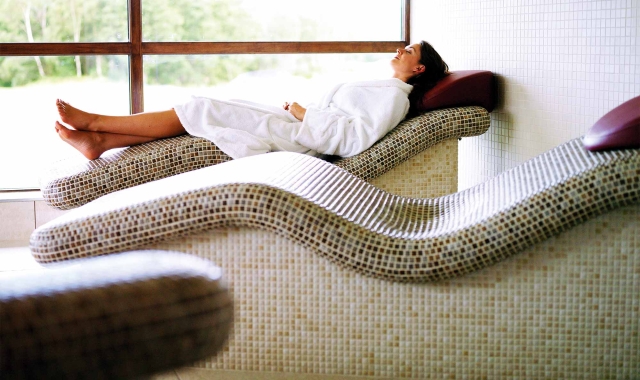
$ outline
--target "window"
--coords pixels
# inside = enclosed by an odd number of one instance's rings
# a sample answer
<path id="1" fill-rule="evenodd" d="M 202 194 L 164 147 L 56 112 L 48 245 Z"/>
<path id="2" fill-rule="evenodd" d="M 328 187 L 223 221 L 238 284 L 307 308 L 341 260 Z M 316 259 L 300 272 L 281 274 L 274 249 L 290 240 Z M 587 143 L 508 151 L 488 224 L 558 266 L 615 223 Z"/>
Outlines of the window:
<path id="1" fill-rule="evenodd" d="M 56 98 L 62 98 L 82 108 L 99 113 L 126 114 L 167 108 L 187 100 L 190 95 L 243 99 L 276 104 L 294 100 L 303 103 L 314 101 L 320 87 L 328 83 L 363 77 L 387 70 L 389 54 L 408 43 L 409 27 L 409 0 L 325 0 L 321 1 L 243 0 L 43 0 L 0 0 L 0 101 L 3 105 L 5 125 L 0 143 L 0 190 L 38 189 L 38 173 L 53 161 L 71 156 L 82 157 L 57 138 L 53 125 L 57 117 L 54 103 Z"/>
<path id="2" fill-rule="evenodd" d="M 397 41 L 402 39 L 402 4 L 397 0 L 321 0 L 236 0 L 219 1 L 211 0 L 201 0 L 197 2 L 186 0 L 172 0 L 173 7 L 159 6 L 158 0 L 142 0 L 143 42 L 206 41 L 227 42 L 256 41 Z"/>

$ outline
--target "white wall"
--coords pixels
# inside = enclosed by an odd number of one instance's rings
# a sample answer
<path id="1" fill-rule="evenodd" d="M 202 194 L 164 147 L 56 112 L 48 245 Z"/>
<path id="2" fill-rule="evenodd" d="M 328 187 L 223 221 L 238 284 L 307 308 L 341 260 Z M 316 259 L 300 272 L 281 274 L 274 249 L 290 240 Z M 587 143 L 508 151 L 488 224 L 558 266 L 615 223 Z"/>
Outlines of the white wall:
<path id="1" fill-rule="evenodd" d="M 482 69 L 493 71 L 498 76 L 500 101 L 491 116 L 491 128 L 484 136 L 463 139 L 459 147 L 459 189 L 470 187 L 568 140 L 583 135 L 598 118 L 621 103 L 640 94 L 640 0 L 489 0 L 412 0 L 412 41 L 424 39 L 432 43 L 453 70 Z"/>

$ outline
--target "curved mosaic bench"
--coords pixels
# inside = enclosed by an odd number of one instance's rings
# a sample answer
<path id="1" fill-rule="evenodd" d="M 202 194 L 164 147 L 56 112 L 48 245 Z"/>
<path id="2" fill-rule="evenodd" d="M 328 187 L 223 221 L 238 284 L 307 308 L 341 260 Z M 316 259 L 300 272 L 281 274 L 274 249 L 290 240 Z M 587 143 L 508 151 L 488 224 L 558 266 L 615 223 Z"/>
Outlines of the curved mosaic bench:
<path id="1" fill-rule="evenodd" d="M 291 153 L 275 153 L 260 157 L 252 157 L 194 171 L 107 195 L 38 228 L 31 236 L 30 246 L 36 260 L 45 263 L 117 252 L 209 229 L 237 226 L 265 229 L 286 237 L 344 267 L 369 276 L 400 282 L 420 282 L 441 280 L 461 275 L 486 267 L 605 211 L 640 200 L 640 149 L 593 153 L 585 150 L 580 139 L 574 139 L 471 189 L 433 199 L 414 199 L 396 196 L 382 191 L 336 166 L 315 158 Z"/>
<path id="2" fill-rule="evenodd" d="M 382 139 L 369 149 L 355 156 L 336 159 L 333 163 L 365 181 L 369 181 L 389 171 L 408 159 L 437 144 L 448 139 L 477 136 L 483 134 L 488 130 L 490 122 L 489 113 L 483 108 L 476 106 L 438 110 L 429 112 L 401 123 Z"/>
<path id="3" fill-rule="evenodd" d="M 72 209 L 111 192 L 182 173 L 232 160 L 208 140 L 186 136 L 181 136 L 176 138 L 161 140 L 135 146 L 106 155 L 102 158 L 88 162 L 69 160 L 56 163 L 41 179 L 43 198 L 47 204 L 60 209 Z M 404 161 L 438 143 L 448 139 L 481 135 L 489 129 L 490 121 L 488 112 L 483 107 L 471 106 L 432 111 L 404 121 L 377 143 L 366 151 L 354 157 L 337 159 L 334 163 L 365 180 L 370 180 L 392 169 Z"/>
<path id="4" fill-rule="evenodd" d="M 222 346 L 229 334 L 233 311 L 232 301 L 226 287 L 221 284 L 221 270 L 207 261 L 188 255 L 159 251 L 139 251 L 80 261 L 71 265 L 62 265 L 53 269 L 11 273 L 0 276 L 0 363 L 3 379 L 68 379 L 85 378 L 90 379 L 136 378 L 179 366 L 187 365 L 216 353 Z"/>
<path id="5" fill-rule="evenodd" d="M 232 160 L 229 156 L 220 150 L 208 140 L 185 135 L 173 138 L 159 140 L 104 154 L 101 158 L 91 161 L 72 159 L 57 162 L 48 169 L 41 178 L 41 188 L 44 201 L 51 206 L 64 210 L 75 208 L 91 201 L 105 194 L 177 174 Z"/>

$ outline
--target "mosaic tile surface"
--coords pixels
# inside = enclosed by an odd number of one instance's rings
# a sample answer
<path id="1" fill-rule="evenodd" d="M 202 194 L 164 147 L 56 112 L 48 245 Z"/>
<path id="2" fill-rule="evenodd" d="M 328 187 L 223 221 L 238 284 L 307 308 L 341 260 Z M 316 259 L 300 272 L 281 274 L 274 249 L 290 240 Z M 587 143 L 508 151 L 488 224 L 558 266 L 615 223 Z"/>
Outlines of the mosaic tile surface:
<path id="1" fill-rule="evenodd" d="M 108 193 L 185 172 L 213 165 L 231 160 L 231 158 L 206 139 L 183 136 L 160 140 L 131 147 L 111 154 L 107 153 L 101 158 L 87 162 L 74 159 L 60 161 L 51 166 L 41 180 L 41 187 L 43 198 L 50 206 L 65 210 L 77 207 Z"/>
<path id="2" fill-rule="evenodd" d="M 30 247 L 36 260 L 45 263 L 128 250 L 150 243 L 211 229 L 233 226 L 254 227 L 269 230 L 311 249 L 321 256 L 345 268 L 377 278 L 402 282 L 438 281 L 482 269 L 605 211 L 636 202 L 640 199 L 640 150 L 630 150 L 594 153 L 583 150 L 580 139 L 575 139 L 486 182 L 461 192 L 441 197 L 420 199 L 401 197 L 384 192 L 329 163 L 312 157 L 284 152 L 238 160 L 165 179 L 108 195 L 69 213 L 37 229 L 31 236 Z"/>
<path id="3" fill-rule="evenodd" d="M 450 139 L 441 142 L 421 152 L 401 163 L 397 167 L 367 181 L 379 189 L 396 195 L 414 198 L 433 198 L 453 193 L 458 190 L 458 139 Z"/>
<path id="4" fill-rule="evenodd" d="M 399 284 L 365 277 L 331 264 L 311 250 L 275 234 L 258 229 L 234 228 L 206 232 L 151 245 L 146 248 L 175 249 L 210 259 L 224 269 L 234 301 L 234 327 L 227 347 L 216 357 L 197 363 L 197 367 L 213 369 L 365 376 L 387 379 L 396 378 L 429 379 L 455 378 L 468 379 L 516 379 L 635 378 L 640 371 L 640 254 L 640 203 L 608 212 L 555 237 L 530 247 L 501 263 L 462 277 L 431 284 Z"/>
<path id="5" fill-rule="evenodd" d="M 85 163 L 75 160 L 56 162 L 41 180 L 43 198 L 51 206 L 62 209 L 69 209 L 77 207 L 105 194 L 147 182 L 231 160 L 232 159 L 207 140 L 188 136 L 183 136 L 139 145 L 107 155 L 102 158 Z M 489 127 L 489 115 L 482 107 L 463 107 L 430 112 L 403 122 L 374 146 L 359 155 L 336 161 L 337 165 L 366 180 L 374 178 L 390 170 L 411 157 L 444 140 L 456 137 L 474 136 L 484 133 Z"/>
<path id="6" fill-rule="evenodd" d="M 184 203 L 182 211 L 198 216 L 194 219 L 176 213 L 166 197 L 156 202 L 150 184 L 110 195 L 74 210 L 40 230 L 32 243 L 45 248 L 48 234 L 59 236 L 60 251 L 49 245 L 43 258 L 53 260 L 102 252 L 103 244 L 127 245 L 127 234 L 145 237 L 138 243 L 145 248 L 178 250 L 209 259 L 224 269 L 234 301 L 234 327 L 228 343 L 218 356 L 195 364 L 198 368 L 364 376 L 387 378 L 633 378 L 640 370 L 640 267 L 639 151 L 596 153 L 584 152 L 576 139 L 482 185 L 460 193 L 434 199 L 420 200 L 390 196 L 327 164 L 280 167 L 280 175 L 306 197 L 346 218 L 361 215 L 353 221 L 378 232 L 393 224 L 427 237 L 430 231 L 448 231 L 494 212 L 503 229 L 493 231 L 492 242 L 512 240 L 506 234 L 517 234 L 520 240 L 533 233 L 537 240 L 557 232 L 556 222 L 572 224 L 591 218 L 567 232 L 532 245 L 503 262 L 463 276 L 430 284 L 405 284 L 362 275 L 330 262 L 301 238 L 275 233 L 269 225 L 283 203 L 297 222 L 293 235 L 316 231 L 308 239 L 324 238 L 323 222 L 306 219 L 305 198 L 286 196 L 281 189 L 275 197 L 262 198 L 254 192 L 213 205 L 219 209 L 211 213 L 212 198 Z M 200 186 L 192 173 L 182 174 L 179 181 L 163 181 L 163 191 L 189 197 L 204 186 L 223 188 L 223 177 L 239 173 L 233 166 L 247 161 L 240 160 L 204 170 L 209 184 Z M 217 218 L 227 228 L 189 233 L 186 226 L 209 220 L 224 206 L 228 210 Z M 361 260 L 380 261 L 381 249 L 366 235 L 351 241 L 364 241 L 370 250 Z M 348 234 L 354 228 L 344 225 L 327 237 L 327 245 Z M 250 228 L 232 226 L 241 218 L 255 219 Z M 81 234 L 102 232 L 99 239 L 81 241 Z M 185 231 L 167 238 L 156 235 L 177 229 Z M 438 213 L 459 219 L 419 218 Z M 524 201 L 528 196 L 537 201 L 538 212 Z M 594 216 L 628 201 L 637 203 Z M 144 208 L 145 213 L 131 214 L 131 207 Z M 155 223 L 162 214 L 167 218 L 162 226 Z M 256 162 L 255 171 L 269 177 Z M 255 182 L 237 187 L 255 189 Z M 345 193 L 352 203 L 341 203 Z M 145 224 L 155 224 L 155 229 L 144 229 Z M 251 206 L 261 207 L 257 217 Z M 517 220 L 531 223 L 516 227 Z M 515 202 L 515 211 L 505 206 Z"/>
<path id="7" fill-rule="evenodd" d="M 404 121 L 382 139 L 369 149 L 356 156 L 338 159 L 335 164 L 356 176 L 367 181 L 377 177 L 417 154 L 440 142 L 448 139 L 475 136 L 483 134 L 489 127 L 490 122 L 489 113 L 483 108 L 474 106 L 445 109 L 432 111 L 415 118 Z"/>
<path id="8" fill-rule="evenodd" d="M 227 287 L 221 281 L 221 270 L 207 261 L 188 255 L 162 251 L 140 251 L 76 262 L 72 265 L 57 266 L 49 270 L 23 271 L 4 274 L 0 278 L 0 364 L 3 379 L 83 378 L 90 379 L 130 378 L 188 364 L 216 353 L 227 339 L 233 315 L 233 306 Z"/>

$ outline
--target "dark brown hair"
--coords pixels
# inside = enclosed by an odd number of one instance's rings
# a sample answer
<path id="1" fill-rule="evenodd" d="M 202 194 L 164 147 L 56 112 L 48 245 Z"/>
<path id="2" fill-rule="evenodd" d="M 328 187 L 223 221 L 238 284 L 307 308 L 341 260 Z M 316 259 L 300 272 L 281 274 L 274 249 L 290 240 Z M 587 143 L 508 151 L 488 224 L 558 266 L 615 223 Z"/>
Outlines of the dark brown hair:
<path id="1" fill-rule="evenodd" d="M 427 41 L 420 41 L 420 63 L 425 66 L 425 70 L 421 73 L 410 78 L 406 83 L 413 85 L 413 89 L 409 96 L 410 105 L 409 116 L 415 116 L 419 114 L 418 107 L 420 101 L 426 92 L 435 86 L 437 82 L 449 74 L 449 69 L 446 63 L 435 49 Z"/>

